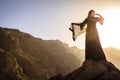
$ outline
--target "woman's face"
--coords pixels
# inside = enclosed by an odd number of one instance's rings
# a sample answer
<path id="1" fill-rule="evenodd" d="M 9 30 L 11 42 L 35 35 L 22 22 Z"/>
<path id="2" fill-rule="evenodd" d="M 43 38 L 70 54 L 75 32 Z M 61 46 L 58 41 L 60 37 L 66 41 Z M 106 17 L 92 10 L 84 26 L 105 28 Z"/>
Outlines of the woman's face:
<path id="1" fill-rule="evenodd" d="M 94 17 L 95 13 L 93 10 L 90 15 L 90 17 Z"/>

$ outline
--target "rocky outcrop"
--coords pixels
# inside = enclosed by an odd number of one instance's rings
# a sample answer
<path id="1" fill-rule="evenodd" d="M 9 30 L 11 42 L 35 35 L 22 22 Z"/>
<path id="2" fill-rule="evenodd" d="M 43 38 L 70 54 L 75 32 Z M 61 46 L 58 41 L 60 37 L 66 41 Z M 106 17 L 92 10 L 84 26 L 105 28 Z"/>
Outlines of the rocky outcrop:
<path id="1" fill-rule="evenodd" d="M 18 64 L 15 58 L 11 55 L 6 52 L 2 49 L 0 49 L 0 80 L 29 80 L 25 75 L 23 72 L 23 70 Z"/>
<path id="2" fill-rule="evenodd" d="M 57 75 L 49 80 L 120 80 L 120 72 L 111 62 L 105 61 L 97 61 L 87 60 L 85 61 L 84 61 L 83 65 L 79 68 L 66 76 L 62 77 L 64 76 Z"/>

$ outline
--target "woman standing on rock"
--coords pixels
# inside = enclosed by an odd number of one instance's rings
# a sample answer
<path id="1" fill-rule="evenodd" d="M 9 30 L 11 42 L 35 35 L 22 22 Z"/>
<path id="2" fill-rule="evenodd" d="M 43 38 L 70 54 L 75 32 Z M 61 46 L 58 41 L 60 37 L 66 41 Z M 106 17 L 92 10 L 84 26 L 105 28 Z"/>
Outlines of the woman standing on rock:
<path id="1" fill-rule="evenodd" d="M 86 41 L 85 50 L 85 59 L 87 60 L 91 60 L 89 59 L 97 61 L 102 60 L 106 60 L 106 57 L 105 56 L 102 48 L 100 42 L 97 29 L 96 27 L 96 23 L 99 22 L 102 26 L 104 18 L 103 18 L 100 14 L 95 14 L 95 11 L 94 10 L 90 10 L 86 19 L 81 23 L 72 23 L 72 26 L 76 25 L 80 26 L 80 28 L 82 31 L 85 25 L 86 24 L 87 24 L 86 35 L 86 39 L 85 43 Z M 95 15 L 99 16 L 97 17 L 95 17 Z"/>

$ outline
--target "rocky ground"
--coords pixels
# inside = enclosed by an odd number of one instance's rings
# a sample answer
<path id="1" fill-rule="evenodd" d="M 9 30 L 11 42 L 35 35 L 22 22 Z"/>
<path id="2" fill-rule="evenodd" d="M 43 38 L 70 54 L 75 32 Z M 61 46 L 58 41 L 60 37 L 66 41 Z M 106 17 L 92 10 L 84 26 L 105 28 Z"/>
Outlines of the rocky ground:
<path id="1" fill-rule="evenodd" d="M 83 65 L 79 68 L 69 74 L 65 76 L 59 75 L 55 75 L 57 76 L 53 77 L 50 79 L 48 80 L 120 80 L 120 72 L 111 62 L 105 61 L 97 61 L 87 60 L 85 61 L 84 61 Z"/>

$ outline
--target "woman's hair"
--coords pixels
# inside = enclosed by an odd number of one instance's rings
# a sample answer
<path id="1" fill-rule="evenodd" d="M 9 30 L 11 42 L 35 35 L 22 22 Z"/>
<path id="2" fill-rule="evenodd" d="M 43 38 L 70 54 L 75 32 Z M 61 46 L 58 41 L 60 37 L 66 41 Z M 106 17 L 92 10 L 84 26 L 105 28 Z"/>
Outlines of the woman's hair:
<path id="1" fill-rule="evenodd" d="M 90 10 L 88 13 L 87 19 L 88 18 L 89 18 L 92 12 L 96 12 L 94 10 Z"/>

